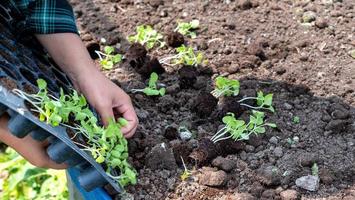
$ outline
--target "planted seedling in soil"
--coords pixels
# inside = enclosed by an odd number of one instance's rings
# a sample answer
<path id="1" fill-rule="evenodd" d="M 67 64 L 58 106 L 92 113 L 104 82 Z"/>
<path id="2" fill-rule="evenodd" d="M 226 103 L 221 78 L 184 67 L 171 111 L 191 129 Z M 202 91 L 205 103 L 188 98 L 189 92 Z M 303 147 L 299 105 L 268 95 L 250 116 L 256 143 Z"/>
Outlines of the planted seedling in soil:
<path id="1" fill-rule="evenodd" d="M 221 96 L 225 97 L 236 96 L 239 94 L 240 89 L 240 85 L 238 80 L 229 79 L 224 77 L 220 76 L 216 78 L 215 85 L 215 89 L 210 93 L 217 98 L 221 97 Z M 238 101 L 238 104 L 239 102 L 241 106 L 243 106 L 256 110 L 264 109 L 268 110 L 272 112 L 276 112 L 275 111 L 272 105 L 273 95 L 272 93 L 264 95 L 265 94 L 261 91 L 257 92 L 257 97 L 246 97 Z M 252 106 L 242 102 L 244 102 L 248 100 L 256 100 L 257 106 Z"/>
<path id="2" fill-rule="evenodd" d="M 119 184 L 123 187 L 127 185 L 136 183 L 136 174 L 135 170 L 128 162 L 128 150 L 127 141 L 121 132 L 121 128 L 125 126 L 128 122 L 125 119 L 121 118 L 116 121 L 111 119 L 107 127 L 100 126 L 97 124 L 98 120 L 94 114 L 90 109 L 84 96 L 79 94 L 73 89 L 70 94 L 65 94 L 61 88 L 59 99 L 49 94 L 47 90 L 47 84 L 43 79 L 38 79 L 37 82 L 39 90 L 37 94 L 29 94 L 17 89 L 13 90 L 13 92 L 28 102 L 33 106 L 32 112 L 39 113 L 39 120 L 47 123 L 53 126 L 57 126 L 61 125 L 70 129 L 74 134 L 73 139 L 79 134 L 85 137 L 87 142 L 84 144 L 73 141 L 73 142 L 84 150 L 90 152 L 97 163 L 104 163 L 107 167 L 106 172 L 108 176 L 119 182 Z M 120 176 L 112 176 L 113 169 L 119 169 L 121 174 Z"/>
<path id="3" fill-rule="evenodd" d="M 294 116 L 292 120 L 293 123 L 295 124 L 299 124 L 300 122 L 300 118 L 298 116 Z"/>
<path id="4" fill-rule="evenodd" d="M 222 140 L 230 139 L 237 140 L 249 140 L 250 135 L 254 134 L 255 135 L 263 134 L 266 131 L 265 126 L 267 126 L 275 128 L 277 124 L 271 123 L 266 123 L 264 122 L 264 118 L 265 116 L 263 112 L 255 111 L 253 110 L 248 123 L 247 124 L 244 120 L 238 119 L 240 120 L 236 119 L 233 113 L 228 113 L 222 120 L 225 125 L 225 126 L 216 133 L 211 139 L 214 143 L 218 142 Z M 224 135 L 229 134 L 229 137 Z"/>
<path id="5" fill-rule="evenodd" d="M 182 181 L 184 181 L 188 179 L 192 174 L 190 170 L 188 170 L 182 157 L 180 157 L 184 168 L 184 172 L 182 173 L 180 177 Z"/>
<path id="6" fill-rule="evenodd" d="M 153 48 L 156 44 L 159 44 L 159 48 L 165 46 L 165 42 L 163 40 L 163 35 L 159 33 L 150 26 L 148 25 L 141 25 L 136 28 L 136 35 L 134 35 L 128 36 L 128 41 L 132 43 L 139 43 L 147 48 L 148 50 Z"/>
<path id="7" fill-rule="evenodd" d="M 200 52 L 195 52 L 192 47 L 188 47 L 184 45 L 180 46 L 181 47 L 176 48 L 177 55 L 172 56 L 164 58 L 160 60 L 160 63 L 165 64 L 169 66 L 173 66 L 183 64 L 181 65 L 190 66 L 195 66 L 205 63 L 203 64 L 207 63 L 207 60 L 204 60 L 204 57 L 202 53 Z"/>
<path id="8" fill-rule="evenodd" d="M 190 22 L 179 22 L 178 25 L 174 31 L 176 32 L 176 31 L 182 34 L 182 35 L 186 35 L 191 37 L 192 38 L 196 38 L 196 34 L 193 30 L 197 29 L 199 26 L 199 20 L 193 20 Z"/>
<path id="9" fill-rule="evenodd" d="M 220 76 L 216 78 L 215 83 L 215 88 L 211 93 L 214 97 L 218 98 L 221 96 L 237 96 L 239 93 L 240 84 L 238 80 L 229 79 L 221 76 Z"/>
<path id="10" fill-rule="evenodd" d="M 319 169 L 317 163 L 314 163 L 312 166 L 311 170 L 312 172 L 313 177 L 314 176 L 318 176 L 319 172 Z"/>
<path id="11" fill-rule="evenodd" d="M 102 68 L 107 70 L 112 69 L 114 65 L 121 62 L 123 57 L 121 54 L 113 54 L 114 52 L 114 48 L 110 46 L 105 46 L 104 49 L 104 53 L 100 51 L 95 51 L 97 55 L 98 55 L 100 60 L 100 64 Z"/>
<path id="12" fill-rule="evenodd" d="M 153 72 L 152 74 L 151 72 L 150 78 L 148 83 L 148 87 L 147 87 L 143 89 L 134 89 L 130 90 L 134 93 L 137 92 L 142 92 L 148 96 L 159 96 L 157 95 L 164 96 L 167 89 L 163 88 L 158 89 L 157 85 L 158 77 L 157 73 Z"/>

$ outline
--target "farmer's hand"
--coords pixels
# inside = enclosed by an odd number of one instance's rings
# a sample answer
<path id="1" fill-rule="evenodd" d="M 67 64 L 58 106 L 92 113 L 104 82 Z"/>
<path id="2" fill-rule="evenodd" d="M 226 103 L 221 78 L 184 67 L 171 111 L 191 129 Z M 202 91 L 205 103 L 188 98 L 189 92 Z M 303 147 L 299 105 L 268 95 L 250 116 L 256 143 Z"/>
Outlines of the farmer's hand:
<path id="1" fill-rule="evenodd" d="M 105 77 L 95 66 L 79 36 L 72 33 L 56 33 L 58 34 L 36 35 L 37 38 L 46 49 L 56 62 L 70 78 L 75 86 L 77 88 L 83 93 L 93 107 L 97 110 L 104 122 L 104 124 L 107 124 L 108 119 L 116 116 L 115 113 L 123 117 L 128 121 L 128 125 L 122 129 L 123 134 L 128 138 L 134 134 L 138 124 L 138 120 L 132 104 L 128 95 L 121 89 Z"/>
<path id="2" fill-rule="evenodd" d="M 136 130 L 138 122 L 138 119 L 135 112 L 131 101 L 129 96 L 120 88 L 112 82 L 105 77 L 101 72 L 94 71 L 92 72 L 84 72 L 78 76 L 77 86 L 79 90 L 83 93 L 92 106 L 97 110 L 103 120 L 103 121 L 106 126 L 109 120 L 115 117 L 123 117 L 130 123 L 121 129 L 125 137 L 128 138 L 132 137 Z"/>
<path id="3" fill-rule="evenodd" d="M 7 125 L 9 118 L 6 114 L 0 117 L 0 140 L 17 151 L 21 155 L 28 161 L 35 166 L 43 168 L 62 169 L 68 168 L 66 164 L 58 164 L 50 159 L 46 152 L 46 147 L 48 146 L 48 142 L 44 141 L 45 142 L 40 142 L 35 140 L 29 135 L 21 139 L 16 137 L 11 134 L 7 128 Z"/>

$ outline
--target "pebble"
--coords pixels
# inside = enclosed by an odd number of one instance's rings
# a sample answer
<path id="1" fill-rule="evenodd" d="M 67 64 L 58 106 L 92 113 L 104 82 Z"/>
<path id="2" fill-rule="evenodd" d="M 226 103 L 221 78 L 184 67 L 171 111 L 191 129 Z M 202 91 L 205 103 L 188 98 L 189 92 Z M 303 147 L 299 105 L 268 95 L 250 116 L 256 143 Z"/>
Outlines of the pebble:
<path id="1" fill-rule="evenodd" d="M 315 22 L 316 27 L 317 27 L 321 29 L 328 27 L 328 23 L 327 20 L 326 20 L 323 18 L 318 18 Z"/>
<path id="2" fill-rule="evenodd" d="M 297 191 L 292 189 L 287 189 L 289 190 L 282 191 L 280 194 L 280 196 L 281 200 L 295 200 L 299 199 L 299 195 Z"/>
<path id="3" fill-rule="evenodd" d="M 312 11 L 308 11 L 304 13 L 303 12 L 302 18 L 302 22 L 304 23 L 308 23 L 312 22 L 316 20 L 316 13 Z"/>
<path id="4" fill-rule="evenodd" d="M 278 144 L 278 140 L 276 136 L 274 136 L 269 139 L 269 143 L 274 144 L 274 145 Z"/>
<path id="5" fill-rule="evenodd" d="M 295 182 L 297 187 L 302 188 L 309 191 L 317 191 L 319 187 L 319 178 L 318 176 L 308 175 L 307 176 L 303 176 L 295 180 L 297 181 Z"/>
<path id="6" fill-rule="evenodd" d="M 217 171 L 204 170 L 204 172 L 203 170 L 201 175 L 200 173 L 199 179 L 199 183 L 203 185 L 210 186 L 222 186 L 225 184 L 228 177 L 226 173 L 225 172 L 221 170 Z"/>
<path id="7" fill-rule="evenodd" d="M 216 158 L 212 161 L 212 166 L 216 167 L 227 172 L 229 172 L 235 168 L 236 164 L 234 161 L 226 158 L 224 158 L 220 156 Z"/>
<path id="8" fill-rule="evenodd" d="M 286 102 L 286 103 L 283 104 L 283 105 L 286 110 L 290 110 L 293 109 L 293 106 L 290 104 Z"/>
<path id="9" fill-rule="evenodd" d="M 246 145 L 245 148 L 246 152 L 254 152 L 255 148 L 254 146 L 250 145 Z"/>
<path id="10" fill-rule="evenodd" d="M 277 147 L 273 150 L 275 151 L 273 152 L 276 157 L 281 158 L 283 155 L 283 151 L 282 147 Z"/>

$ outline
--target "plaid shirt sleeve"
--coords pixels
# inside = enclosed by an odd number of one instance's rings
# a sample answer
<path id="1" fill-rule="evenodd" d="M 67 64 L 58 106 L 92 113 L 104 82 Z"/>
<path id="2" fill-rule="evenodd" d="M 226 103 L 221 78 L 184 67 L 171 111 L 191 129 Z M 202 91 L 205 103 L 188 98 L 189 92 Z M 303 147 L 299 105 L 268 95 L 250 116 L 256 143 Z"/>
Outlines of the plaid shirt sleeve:
<path id="1" fill-rule="evenodd" d="M 72 8 L 69 3 L 65 0 L 22 0 L 21 3 L 16 6 L 20 7 L 24 12 L 25 18 L 25 22 L 23 25 L 26 32 L 29 32 L 39 34 L 64 33 L 69 32 L 79 34 L 76 26 L 75 19 Z M 28 9 L 24 9 L 25 6 Z"/>

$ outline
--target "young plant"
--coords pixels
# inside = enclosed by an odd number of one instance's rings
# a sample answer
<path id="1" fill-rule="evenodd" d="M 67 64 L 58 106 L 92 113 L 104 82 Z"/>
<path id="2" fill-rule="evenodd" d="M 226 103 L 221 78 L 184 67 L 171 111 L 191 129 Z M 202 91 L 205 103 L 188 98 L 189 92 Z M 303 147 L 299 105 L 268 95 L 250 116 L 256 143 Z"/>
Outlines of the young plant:
<path id="1" fill-rule="evenodd" d="M 121 54 L 113 54 L 114 52 L 114 48 L 110 46 L 105 46 L 104 49 L 104 53 L 100 51 L 95 51 L 95 53 L 99 56 L 100 62 L 100 66 L 101 64 L 102 68 L 107 70 L 112 69 L 114 65 L 121 62 L 123 57 Z"/>
<path id="2" fill-rule="evenodd" d="M 73 138 L 78 134 L 80 134 L 88 139 L 85 145 L 74 141 L 72 142 L 79 146 L 83 149 L 81 150 L 89 151 L 97 163 L 104 163 L 107 167 L 106 171 L 109 176 L 119 182 L 119 184 L 123 187 L 129 184 L 136 184 L 136 172 L 127 161 L 128 157 L 128 150 L 127 141 L 121 132 L 121 128 L 127 124 L 126 120 L 121 118 L 116 121 L 112 119 L 109 122 L 108 127 L 98 126 L 98 120 L 94 114 L 90 109 L 84 96 L 79 94 L 74 90 L 72 90 L 71 94 L 64 94 L 63 90 L 60 91 L 60 97 L 58 98 L 48 94 L 46 82 L 40 78 L 37 82 L 39 90 L 38 94 L 29 94 L 17 89 L 13 90 L 13 92 L 28 101 L 35 108 L 31 111 L 39 113 L 39 120 L 54 126 L 62 125 L 72 130 L 75 134 Z M 119 176 L 112 176 L 112 169 L 119 169 L 122 174 Z M 74 116 L 74 120 L 69 121 L 70 116 Z"/>
<path id="3" fill-rule="evenodd" d="M 148 87 L 147 87 L 143 89 L 134 89 L 130 90 L 134 93 L 137 92 L 142 92 L 148 96 L 159 96 L 157 95 L 163 96 L 165 95 L 166 89 L 164 88 L 157 89 L 157 85 L 158 77 L 157 73 L 153 72 L 152 74 L 151 72 L 150 78 L 148 83 Z"/>
<path id="4" fill-rule="evenodd" d="M 231 139 L 229 138 L 236 140 L 249 140 L 250 135 L 252 134 L 257 135 L 262 134 L 266 132 L 265 126 L 267 126 L 275 128 L 277 124 L 271 123 L 265 123 L 264 120 L 264 114 L 263 112 L 255 111 L 253 110 L 248 123 L 247 124 L 244 120 L 236 119 L 233 113 L 227 113 L 227 114 L 222 120 L 225 125 L 222 129 L 217 132 L 211 139 L 214 143 L 215 143 L 222 140 Z M 229 134 L 229 137 L 224 135 Z"/>
<path id="5" fill-rule="evenodd" d="M 187 35 L 191 37 L 192 38 L 196 38 L 196 33 L 192 31 L 196 29 L 199 27 L 199 20 L 191 20 L 193 21 L 186 23 L 188 22 L 182 22 L 178 23 L 178 25 L 174 31 L 176 32 L 176 31 L 183 35 Z"/>
<path id="6" fill-rule="evenodd" d="M 204 60 L 204 57 L 202 53 L 200 52 L 195 53 L 192 47 L 188 47 L 184 45 L 180 46 L 181 47 L 176 48 L 177 53 L 178 54 L 173 56 L 164 58 L 159 61 L 161 63 L 171 66 L 182 64 L 183 65 L 191 66 L 195 66 L 199 65 L 203 63 L 207 63 L 207 60 Z"/>
<path id="7" fill-rule="evenodd" d="M 319 169 L 317 163 L 314 163 L 312 166 L 311 170 L 312 172 L 313 177 L 314 176 L 318 176 L 319 172 Z"/>
<path id="8" fill-rule="evenodd" d="M 148 25 L 141 25 L 136 28 L 136 35 L 134 35 L 128 36 L 128 41 L 132 43 L 132 42 L 139 43 L 142 45 L 145 45 L 147 49 L 151 49 L 152 48 L 158 43 L 159 43 L 159 48 L 165 46 L 165 42 L 163 42 L 163 35 L 159 33 L 150 26 Z"/>
<path id="9" fill-rule="evenodd" d="M 180 177 L 182 181 L 184 181 L 188 179 L 192 174 L 190 170 L 188 170 L 182 157 L 180 156 L 181 159 L 183 164 L 184 170 L 184 172 L 182 173 Z"/>
<path id="10" fill-rule="evenodd" d="M 292 120 L 293 123 L 295 124 L 299 124 L 300 122 L 300 118 L 298 116 L 294 116 Z"/>
<path id="11" fill-rule="evenodd" d="M 275 112 L 275 110 L 272 105 L 273 95 L 272 93 L 265 95 L 264 94 L 262 91 L 260 91 L 257 93 L 257 97 L 246 97 L 238 101 L 241 104 L 239 105 L 245 106 L 249 108 L 257 110 L 261 109 L 265 109 L 271 111 L 271 112 Z M 250 100 L 248 99 L 253 99 L 257 101 L 257 107 L 251 106 L 247 104 L 243 103 L 241 103 L 245 101 L 246 100 Z"/>
<path id="12" fill-rule="evenodd" d="M 221 96 L 236 96 L 239 94 L 239 90 L 240 84 L 238 80 L 234 80 L 230 79 L 220 76 L 218 76 L 215 81 L 215 88 L 211 93 L 214 97 L 218 98 Z"/>

